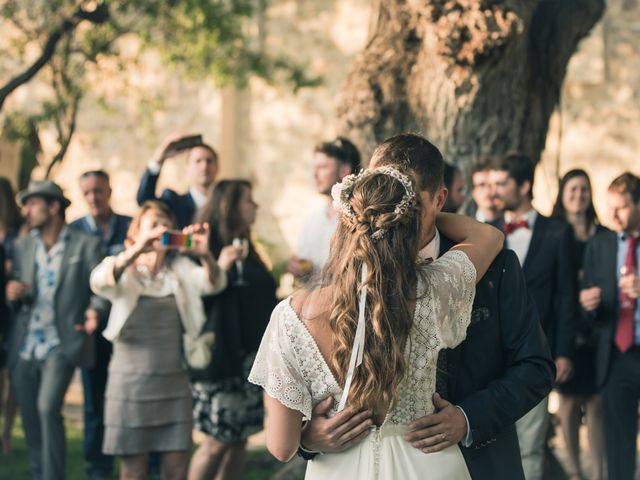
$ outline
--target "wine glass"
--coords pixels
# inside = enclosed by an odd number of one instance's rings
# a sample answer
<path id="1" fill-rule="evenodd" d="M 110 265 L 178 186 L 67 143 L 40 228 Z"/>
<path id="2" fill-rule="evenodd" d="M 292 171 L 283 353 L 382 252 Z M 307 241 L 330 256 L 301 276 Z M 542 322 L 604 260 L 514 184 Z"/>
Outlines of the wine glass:
<path id="1" fill-rule="evenodd" d="M 238 273 L 238 277 L 234 284 L 236 286 L 245 286 L 249 284 L 244 278 L 244 261 L 247 257 L 249 252 L 249 242 L 247 238 L 237 237 L 232 239 L 232 245 L 236 248 L 241 249 L 241 257 L 235 261 L 236 268 Z"/>

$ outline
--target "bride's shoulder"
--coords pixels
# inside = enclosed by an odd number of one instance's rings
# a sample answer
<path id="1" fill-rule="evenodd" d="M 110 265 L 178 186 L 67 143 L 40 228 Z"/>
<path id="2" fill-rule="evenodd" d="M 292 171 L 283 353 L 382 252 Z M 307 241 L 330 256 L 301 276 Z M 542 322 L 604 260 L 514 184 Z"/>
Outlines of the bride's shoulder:
<path id="1" fill-rule="evenodd" d="M 315 318 L 325 311 L 331 300 L 331 293 L 329 287 L 323 287 L 311 291 L 303 290 L 296 292 L 289 297 L 289 304 L 292 309 L 300 320 L 302 321 L 306 318 Z"/>

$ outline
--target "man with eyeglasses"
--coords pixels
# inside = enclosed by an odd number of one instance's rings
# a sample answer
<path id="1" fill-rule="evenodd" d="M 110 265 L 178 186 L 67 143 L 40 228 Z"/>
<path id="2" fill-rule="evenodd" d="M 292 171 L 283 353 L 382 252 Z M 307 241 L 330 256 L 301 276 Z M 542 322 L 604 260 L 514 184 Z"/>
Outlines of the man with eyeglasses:
<path id="1" fill-rule="evenodd" d="M 469 216 L 473 216 L 477 220 L 483 222 L 492 222 L 497 220 L 502 209 L 499 203 L 499 199 L 493 193 L 491 184 L 489 181 L 490 161 L 486 160 L 474 165 L 471 171 L 471 179 L 472 187 L 471 194 L 473 201 L 473 209 L 468 212 Z"/>

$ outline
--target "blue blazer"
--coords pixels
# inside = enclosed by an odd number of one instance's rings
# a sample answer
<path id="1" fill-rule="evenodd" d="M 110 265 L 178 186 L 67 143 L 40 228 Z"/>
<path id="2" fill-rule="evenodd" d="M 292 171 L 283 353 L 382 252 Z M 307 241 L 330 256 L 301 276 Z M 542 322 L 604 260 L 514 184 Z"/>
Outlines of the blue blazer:
<path id="1" fill-rule="evenodd" d="M 181 195 L 170 189 L 165 189 L 159 197 L 156 197 L 155 192 L 159 175 L 154 174 L 146 169 L 141 180 L 136 199 L 140 206 L 146 200 L 157 199 L 166 203 L 176 216 L 177 226 L 180 229 L 192 223 L 196 212 L 196 205 L 190 193 L 183 194 Z"/>
<path id="2" fill-rule="evenodd" d="M 99 231 L 97 231 L 95 223 L 89 215 L 82 217 L 70 223 L 69 226 L 91 235 L 97 236 L 102 241 L 104 250 L 107 256 L 111 256 L 116 255 L 124 249 L 124 243 L 128 230 L 131 221 L 131 217 L 113 213 L 110 222 L 110 229 L 108 238 L 104 239 Z"/>
<path id="3" fill-rule="evenodd" d="M 439 393 L 446 389 L 445 398 L 463 409 L 469 421 L 473 442 L 470 447 L 461 447 L 462 452 L 473 479 L 490 480 L 520 480 L 524 477 L 515 422 L 549 394 L 555 379 L 555 366 L 532 298 L 525 285 L 525 279 L 517 257 L 513 251 L 504 249 L 496 258 L 477 285 L 470 324 L 465 341 L 453 350 L 447 350 L 444 362 L 439 358 L 438 366 L 447 373 L 438 379 L 442 384 L 437 386 Z M 453 242 L 441 235 L 441 255 L 453 246 Z"/>

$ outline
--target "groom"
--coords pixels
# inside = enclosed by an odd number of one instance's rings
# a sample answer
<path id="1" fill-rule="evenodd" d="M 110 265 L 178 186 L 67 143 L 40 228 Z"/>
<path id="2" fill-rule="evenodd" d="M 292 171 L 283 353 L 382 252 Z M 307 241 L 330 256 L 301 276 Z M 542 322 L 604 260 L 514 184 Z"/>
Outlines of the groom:
<path id="1" fill-rule="evenodd" d="M 434 394 L 435 414 L 418 419 L 411 424 L 405 439 L 424 452 L 436 452 L 459 442 L 473 479 L 524 479 L 515 422 L 549 393 L 555 378 L 555 368 L 533 304 L 526 290 L 523 275 L 516 256 L 511 250 L 502 250 L 478 285 L 467 339 L 456 349 L 442 352 L 438 364 L 441 374 L 437 386 L 442 396 Z M 445 201 L 447 192 L 443 185 L 443 159 L 439 150 L 424 138 L 414 134 L 401 134 L 388 139 L 375 150 L 369 167 L 392 166 L 413 173 L 419 183 L 423 205 L 422 227 L 428 234 L 429 241 L 420 252 L 420 257 L 438 257 L 454 244 L 439 234 L 435 226 L 435 218 Z M 368 412 L 358 412 L 346 409 L 330 419 L 324 416 L 333 401 L 328 399 L 315 407 L 313 417 L 302 432 L 303 457 L 312 458 L 314 452 L 335 452 L 345 450 L 366 436 Z"/>

